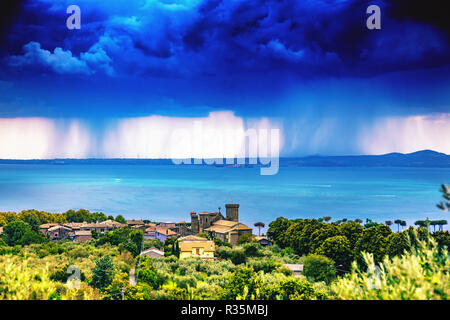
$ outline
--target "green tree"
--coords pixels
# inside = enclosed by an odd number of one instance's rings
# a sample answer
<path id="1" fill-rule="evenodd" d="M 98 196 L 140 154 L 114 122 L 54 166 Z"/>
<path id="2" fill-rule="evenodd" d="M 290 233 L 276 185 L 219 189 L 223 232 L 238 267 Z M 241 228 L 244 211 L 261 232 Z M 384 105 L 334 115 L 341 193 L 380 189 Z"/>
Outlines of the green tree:
<path id="1" fill-rule="evenodd" d="M 289 227 L 293 224 L 293 222 L 283 217 L 278 217 L 278 218 L 270 223 L 269 226 L 267 234 L 269 238 L 273 240 L 276 244 L 282 248 L 288 247 L 289 243 L 289 242 L 286 236 L 286 232 Z"/>
<path id="2" fill-rule="evenodd" d="M 447 225 L 448 224 L 447 220 L 437 220 L 437 225 L 439 225 L 439 231 L 443 231 L 443 225 Z"/>
<path id="3" fill-rule="evenodd" d="M 407 226 L 407 225 L 406 221 L 402 220 L 400 224 L 402 227 L 403 228 Z"/>
<path id="4" fill-rule="evenodd" d="M 339 235 L 339 229 L 338 225 L 334 224 L 322 224 L 312 233 L 311 237 L 312 239 L 311 244 L 310 251 L 313 252 L 328 238 L 333 237 Z"/>
<path id="5" fill-rule="evenodd" d="M 365 228 L 376 227 L 382 225 L 382 224 L 375 222 L 368 218 L 366 218 Z"/>
<path id="6" fill-rule="evenodd" d="M 396 223 L 398 227 L 398 231 L 396 232 L 399 232 L 399 229 L 402 222 L 402 220 L 398 219 L 397 219 L 394 221 L 395 225 Z"/>
<path id="7" fill-rule="evenodd" d="M 326 222 L 330 221 L 330 220 L 333 218 L 329 216 L 325 216 L 324 218 L 323 216 L 323 220 Z"/>
<path id="8" fill-rule="evenodd" d="M 143 248 L 143 240 L 144 242 L 143 232 L 140 230 L 135 230 L 131 232 L 129 237 L 131 242 L 136 245 L 137 249 L 138 247 L 138 253 L 135 255 L 138 255 L 141 251 L 142 246 Z"/>
<path id="9" fill-rule="evenodd" d="M 436 224 L 437 226 L 439 221 L 437 220 L 433 220 L 429 222 L 431 223 L 430 224 L 433 228 L 433 232 L 437 231 L 436 230 Z"/>
<path id="10" fill-rule="evenodd" d="M 157 270 L 153 265 L 151 259 L 146 256 L 143 256 L 143 260 L 141 262 L 141 267 L 138 271 L 137 276 L 137 282 L 142 282 L 147 284 L 154 289 L 156 289 L 160 288 L 163 284 L 165 280 L 164 277 L 159 274 Z"/>
<path id="11" fill-rule="evenodd" d="M 102 222 L 107 220 L 107 218 L 105 214 L 100 212 L 95 212 L 91 214 L 89 214 L 91 222 Z"/>
<path id="12" fill-rule="evenodd" d="M 302 261 L 304 266 L 303 269 L 303 275 L 310 279 L 314 281 L 323 281 L 327 283 L 327 284 L 331 282 L 336 276 L 335 267 L 335 262 L 326 256 L 314 254 L 307 255 Z"/>
<path id="13" fill-rule="evenodd" d="M 229 278 L 225 287 L 222 294 L 224 299 L 231 300 L 235 300 L 239 297 L 249 301 L 254 296 L 257 294 L 257 290 L 261 284 L 261 280 L 257 273 L 252 268 L 248 267 L 238 267 L 232 274 Z"/>
<path id="14" fill-rule="evenodd" d="M 324 225 L 315 219 L 306 219 L 299 222 L 295 223 L 290 226 L 286 232 L 286 237 L 289 241 L 289 244 L 294 250 L 298 255 L 305 255 L 309 254 L 314 246 L 312 236 L 314 232 Z"/>
<path id="15" fill-rule="evenodd" d="M 100 290 L 101 291 L 103 290 L 111 284 L 115 274 L 113 262 L 110 256 L 108 255 L 96 261 L 96 265 L 92 271 L 93 275 L 92 274 L 92 279 L 90 283 L 91 286 Z"/>
<path id="16" fill-rule="evenodd" d="M 80 209 L 76 211 L 75 211 L 71 209 L 64 213 L 64 214 L 68 222 L 94 222 L 94 221 L 93 217 L 88 210 L 84 209 Z"/>
<path id="17" fill-rule="evenodd" d="M 356 258 L 357 258 L 359 263 L 363 263 L 362 252 L 372 253 L 376 262 L 381 262 L 383 258 L 386 254 L 386 250 L 388 245 L 388 235 L 392 234 L 392 230 L 388 227 L 383 225 L 378 225 L 380 226 L 375 226 L 365 229 L 362 235 L 359 239 L 354 249 Z"/>
<path id="18" fill-rule="evenodd" d="M 116 216 L 115 221 L 118 222 L 122 224 L 126 224 L 126 222 L 125 218 L 121 215 L 120 214 Z"/>
<path id="19" fill-rule="evenodd" d="M 266 225 L 262 222 L 257 222 L 253 225 L 258 228 L 258 233 L 259 237 L 261 235 L 260 232 L 261 228 L 264 228 L 265 226 Z"/>
<path id="20" fill-rule="evenodd" d="M 411 247 L 410 243 L 407 236 L 407 232 L 398 233 L 400 232 L 396 233 L 393 233 L 389 235 L 387 239 L 388 243 L 386 250 L 386 254 L 390 256 L 391 257 L 398 256 L 404 254 L 405 251 L 410 251 Z"/>
<path id="21" fill-rule="evenodd" d="M 349 241 L 351 249 L 353 250 L 358 240 L 361 236 L 363 233 L 364 229 L 365 228 L 355 221 L 349 221 L 351 222 L 344 223 L 340 225 L 339 226 L 339 234 L 345 236 Z"/>
<path id="22" fill-rule="evenodd" d="M 353 260 L 353 253 L 351 249 L 350 244 L 348 240 L 345 236 L 337 236 L 326 239 L 320 247 L 316 250 L 315 254 L 323 255 L 333 260 L 336 266 L 340 266 L 347 271 L 348 271 Z"/>
<path id="23" fill-rule="evenodd" d="M 26 223 L 22 221 L 15 221 L 8 223 L 4 228 L 4 232 L 3 236 L 6 243 L 10 246 L 21 245 L 21 246 L 28 245 L 32 243 L 41 243 L 47 241 L 43 234 L 39 232 L 33 231 L 31 227 Z"/>
<path id="24" fill-rule="evenodd" d="M 438 245 L 441 249 L 445 247 L 450 248 L 450 233 L 447 231 L 437 231 L 433 233 L 433 237 L 436 241 Z"/>

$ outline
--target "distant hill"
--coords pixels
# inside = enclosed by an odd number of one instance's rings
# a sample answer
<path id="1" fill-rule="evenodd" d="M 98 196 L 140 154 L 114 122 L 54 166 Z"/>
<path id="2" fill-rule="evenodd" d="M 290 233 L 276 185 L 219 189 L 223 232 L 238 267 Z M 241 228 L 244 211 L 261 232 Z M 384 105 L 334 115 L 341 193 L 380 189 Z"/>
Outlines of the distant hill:
<path id="1" fill-rule="evenodd" d="M 408 154 L 396 153 L 392 153 L 381 155 L 365 155 L 343 156 L 322 156 L 318 155 L 312 156 L 302 157 L 280 158 L 280 167 L 292 166 L 305 167 L 401 167 L 423 167 L 450 168 L 450 155 L 430 150 L 424 150 Z M 63 159 L 41 160 L 0 160 L 0 164 L 41 164 L 64 165 L 77 164 L 100 165 L 106 164 L 111 165 L 174 165 L 170 159 Z M 251 167 L 259 165 L 219 165 L 215 164 L 214 166 L 221 167 Z"/>
<path id="2" fill-rule="evenodd" d="M 280 162 L 280 166 L 323 166 L 332 167 L 341 166 L 350 167 L 354 166 L 371 167 L 450 167 L 450 155 L 430 150 L 425 150 L 407 154 L 397 153 L 392 153 L 381 155 L 367 155 L 345 156 L 311 156 L 299 158 L 283 158 Z"/>

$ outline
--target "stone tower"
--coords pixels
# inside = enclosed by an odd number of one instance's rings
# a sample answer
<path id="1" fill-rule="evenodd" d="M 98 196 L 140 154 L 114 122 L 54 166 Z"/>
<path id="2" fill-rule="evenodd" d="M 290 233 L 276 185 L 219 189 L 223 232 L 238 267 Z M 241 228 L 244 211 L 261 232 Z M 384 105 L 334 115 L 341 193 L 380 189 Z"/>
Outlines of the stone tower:
<path id="1" fill-rule="evenodd" d="M 239 215 L 238 211 L 239 207 L 239 204 L 227 204 L 225 205 L 226 209 L 226 219 L 232 221 L 238 222 L 239 220 Z"/>
<path id="2" fill-rule="evenodd" d="M 198 216 L 196 212 L 191 212 L 191 229 L 194 234 L 200 233 L 199 232 L 199 220 Z"/>

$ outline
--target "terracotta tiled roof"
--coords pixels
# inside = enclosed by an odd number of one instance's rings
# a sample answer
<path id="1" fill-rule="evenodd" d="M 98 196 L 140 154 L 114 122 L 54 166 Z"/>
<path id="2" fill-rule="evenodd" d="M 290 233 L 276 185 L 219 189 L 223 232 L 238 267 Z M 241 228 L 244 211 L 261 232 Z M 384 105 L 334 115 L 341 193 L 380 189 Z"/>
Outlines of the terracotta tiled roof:
<path id="1" fill-rule="evenodd" d="M 43 229 L 48 229 L 50 228 L 59 225 L 56 223 L 49 223 L 45 224 L 40 225 L 40 227 L 38 228 Z"/>
<path id="2" fill-rule="evenodd" d="M 126 220 L 127 225 L 144 225 L 145 223 L 141 220 L 136 220 L 132 219 L 134 220 Z"/>
<path id="3" fill-rule="evenodd" d="M 71 230 L 72 229 L 61 225 L 56 225 L 58 226 L 54 226 L 48 229 L 48 231 L 52 231 L 56 230 L 61 229 Z"/>
<path id="4" fill-rule="evenodd" d="M 145 232 L 152 232 L 156 231 L 156 226 L 152 226 L 147 228 L 146 227 Z"/>
<path id="5" fill-rule="evenodd" d="M 219 220 L 213 223 L 213 225 L 221 226 L 225 226 L 230 227 L 234 226 L 239 223 L 238 222 L 232 221 L 222 219 L 220 220 Z"/>
<path id="6" fill-rule="evenodd" d="M 190 235 L 180 238 L 179 239 L 180 242 L 185 241 L 207 241 L 209 240 L 205 238 L 192 235 Z"/>
<path id="7" fill-rule="evenodd" d="M 159 233 L 169 236 L 172 236 L 177 234 L 171 230 L 167 228 L 161 227 L 156 227 L 156 231 Z"/>
<path id="8" fill-rule="evenodd" d="M 241 223 L 233 221 L 224 220 L 220 220 L 215 222 L 214 221 L 213 225 L 208 228 L 205 229 L 205 231 L 213 231 L 219 233 L 227 233 L 232 231 L 243 230 L 251 230 L 253 229 Z"/>
<path id="9" fill-rule="evenodd" d="M 126 225 L 113 220 L 105 220 L 107 221 L 100 222 L 99 225 L 108 226 L 121 227 L 125 227 Z"/>
<path id="10" fill-rule="evenodd" d="M 199 237 L 190 235 L 180 239 L 179 245 L 181 253 L 182 252 L 190 252 L 194 249 L 199 248 L 203 248 L 204 251 L 210 252 L 214 252 L 215 250 L 215 245 L 214 241 Z"/>

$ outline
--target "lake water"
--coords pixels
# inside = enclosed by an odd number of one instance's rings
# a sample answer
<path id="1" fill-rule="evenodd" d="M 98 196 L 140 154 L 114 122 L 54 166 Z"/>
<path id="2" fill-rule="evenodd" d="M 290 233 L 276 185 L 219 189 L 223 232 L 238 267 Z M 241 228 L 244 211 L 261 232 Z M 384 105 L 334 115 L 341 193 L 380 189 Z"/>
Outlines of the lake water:
<path id="1" fill-rule="evenodd" d="M 63 212 L 69 209 L 85 208 L 91 211 L 101 211 L 108 215 L 122 214 L 127 218 L 138 218 L 167 222 L 190 221 L 190 211 L 215 211 L 231 201 L 240 204 L 240 218 L 242 222 L 251 225 L 258 220 L 267 224 L 279 216 L 290 218 L 316 218 L 330 215 L 334 220 L 343 219 L 368 218 L 380 222 L 398 219 L 406 220 L 409 225 L 420 219 L 448 219 L 449 214 L 436 208 L 436 204 L 442 199 L 438 190 L 441 184 L 450 182 L 450 168 L 369 168 L 347 167 L 281 167 L 278 174 L 273 176 L 260 176 L 258 168 L 224 168 L 205 166 L 77 164 L 63 165 L 39 164 L 0 164 L 0 211 L 19 211 L 25 209 L 35 209 L 54 212 Z"/>

